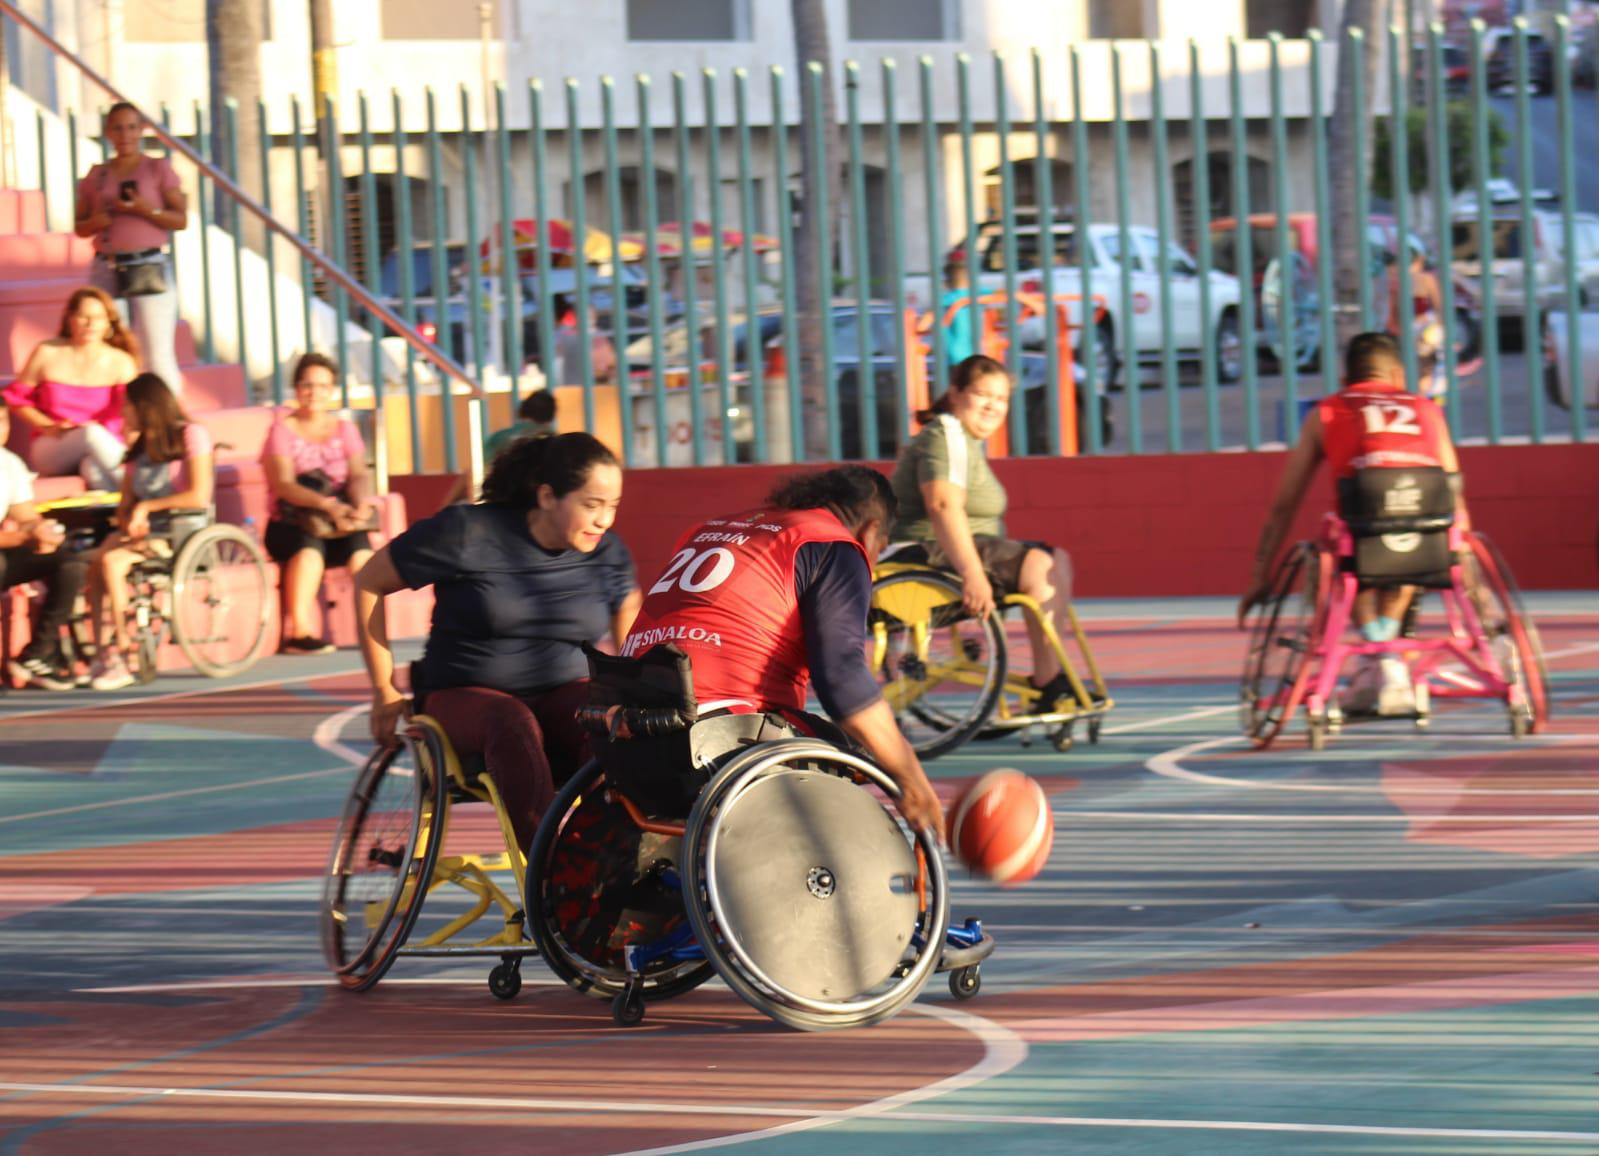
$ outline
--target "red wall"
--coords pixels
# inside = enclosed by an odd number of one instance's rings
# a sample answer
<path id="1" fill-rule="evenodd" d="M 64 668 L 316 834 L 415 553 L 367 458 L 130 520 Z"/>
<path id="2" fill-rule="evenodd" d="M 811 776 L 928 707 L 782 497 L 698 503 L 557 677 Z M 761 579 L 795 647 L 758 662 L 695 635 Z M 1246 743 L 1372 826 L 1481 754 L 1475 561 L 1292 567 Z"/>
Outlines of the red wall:
<path id="1" fill-rule="evenodd" d="M 1258 534 L 1282 465 L 1282 453 L 1223 453 L 1161 456 L 994 460 L 994 469 L 1010 493 L 1009 533 L 1061 544 L 1073 554 L 1080 596 L 1165 596 L 1238 594 L 1246 581 Z M 1461 451 L 1467 495 L 1476 525 L 1499 542 L 1523 587 L 1534 589 L 1599 589 L 1599 445 L 1466 447 Z M 685 469 L 628 471 L 618 528 L 635 556 L 642 582 L 647 585 L 665 564 L 675 538 L 694 520 L 757 505 L 774 482 L 796 466 L 738 466 Z M 1323 478 L 1312 492 L 1300 521 L 1299 536 L 1311 536 L 1329 493 Z"/>

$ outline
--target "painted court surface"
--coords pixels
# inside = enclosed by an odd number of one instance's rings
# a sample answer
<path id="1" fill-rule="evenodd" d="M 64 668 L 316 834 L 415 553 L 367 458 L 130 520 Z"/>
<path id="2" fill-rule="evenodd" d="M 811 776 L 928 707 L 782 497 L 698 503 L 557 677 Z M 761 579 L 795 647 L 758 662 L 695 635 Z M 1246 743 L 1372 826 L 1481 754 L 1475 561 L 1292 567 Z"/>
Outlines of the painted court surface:
<path id="1" fill-rule="evenodd" d="M 979 914 L 1001 942 L 976 999 L 957 1005 L 940 983 L 893 1023 L 847 1034 L 803 1035 L 775 1027 L 716 984 L 652 1009 L 640 1029 L 613 1028 L 606 1005 L 568 991 L 530 959 L 521 996 L 503 1004 L 486 991 L 486 962 L 402 959 L 376 991 L 357 997 L 330 985 L 320 959 L 315 914 L 328 841 L 365 744 L 364 687 L 355 655 L 266 662 L 234 684 L 173 677 L 123 696 L 21 694 L 0 699 L 0 1154 L 111 1152 L 629 1152 L 725 1145 L 756 1153 L 863 1152 L 1592 1153 L 1599 1145 L 1599 596 L 1532 597 L 1550 660 L 1556 717 L 1545 735 L 1512 742 L 1502 709 L 1483 703 L 1443 707 L 1427 734 L 1393 723 L 1354 727 L 1313 755 L 1299 731 L 1265 755 L 1239 742 L 1233 705 L 1244 646 L 1220 600 L 1088 604 L 1082 608 L 1119 705 L 1100 744 L 1058 754 L 1044 741 L 975 743 L 928 766 L 942 790 L 999 764 L 1040 778 L 1055 805 L 1056 845 L 1045 876 L 1015 892 L 959 883 L 953 914 Z"/>

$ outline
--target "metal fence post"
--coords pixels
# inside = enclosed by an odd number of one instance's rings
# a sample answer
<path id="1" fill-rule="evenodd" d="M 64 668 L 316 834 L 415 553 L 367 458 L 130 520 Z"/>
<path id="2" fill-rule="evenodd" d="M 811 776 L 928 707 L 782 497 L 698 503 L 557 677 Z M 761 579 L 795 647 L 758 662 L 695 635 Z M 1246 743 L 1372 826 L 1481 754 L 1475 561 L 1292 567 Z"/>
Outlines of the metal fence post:
<path id="1" fill-rule="evenodd" d="M 1101 340 L 1091 278 L 1092 252 L 1086 230 L 1090 219 L 1091 205 L 1088 171 L 1089 151 L 1087 125 L 1083 116 L 1080 58 L 1075 44 L 1070 47 L 1070 61 L 1073 117 L 1072 146 L 1075 205 L 1073 234 L 1078 262 L 1080 327 L 1076 345 L 1083 351 L 1077 358 L 1084 371 L 1083 388 L 1087 398 L 1088 445 L 1092 453 L 1103 452 L 1101 401 L 1099 387 Z M 1108 392 L 1114 379 L 1116 354 L 1113 340 L 1104 346 L 1106 380 L 1104 384 Z"/>
<path id="2" fill-rule="evenodd" d="M 462 278 L 462 289 L 473 352 L 473 361 L 480 383 L 490 360 L 486 356 L 487 337 L 484 325 L 480 276 L 482 248 L 487 239 L 480 241 L 480 226 L 475 134 L 471 127 L 471 93 L 463 83 L 458 89 L 461 111 L 460 152 L 462 161 L 465 216 L 465 230 Z"/>
<path id="3" fill-rule="evenodd" d="M 858 62 L 845 61 L 846 111 L 851 232 L 856 308 L 857 341 L 856 414 L 857 456 L 862 459 L 876 458 L 878 449 L 874 353 L 871 329 L 871 278 L 866 206 L 862 132 L 859 111 L 860 72 Z"/>
<path id="4" fill-rule="evenodd" d="M 576 78 L 566 78 L 565 87 L 568 126 L 570 206 L 569 213 L 575 251 L 573 264 L 575 296 L 574 312 L 577 331 L 575 344 L 581 387 L 585 430 L 592 433 L 596 426 L 594 390 L 594 371 L 590 338 L 592 327 L 588 286 L 588 231 L 586 217 L 586 180 L 584 168 L 584 136 L 580 114 L 579 87 Z"/>
<path id="5" fill-rule="evenodd" d="M 245 247 L 240 209 L 237 202 L 229 200 L 229 227 L 234 247 L 235 322 L 237 329 L 237 358 L 245 378 L 248 394 L 252 394 L 247 352 L 246 313 L 244 294 L 243 256 Z M 224 116 L 226 131 L 226 158 L 225 173 L 236 183 L 239 177 L 238 128 L 238 103 L 229 97 L 224 104 Z M 263 171 L 263 182 L 267 175 Z"/>
<path id="6" fill-rule="evenodd" d="M 547 179 L 549 175 L 546 132 L 544 124 L 542 81 L 534 77 L 529 84 L 531 151 L 535 217 L 535 266 L 538 279 L 538 362 L 545 387 L 552 389 L 558 384 L 555 373 L 555 324 L 551 286 L 551 260 Z"/>
<path id="7" fill-rule="evenodd" d="M 1369 199 L 1370 181 L 1365 147 L 1354 147 L 1353 154 L 1356 230 L 1356 263 L 1360 271 L 1358 300 L 1362 331 L 1370 331 L 1374 326 L 1371 268 L 1367 225 L 1370 217 Z M 1364 67 L 1357 66 L 1350 69 L 1351 107 L 1355 125 L 1368 125 Z M 1366 51 L 1364 30 L 1358 27 L 1349 29 L 1345 52 L 1351 54 L 1358 63 Z"/>
<path id="8" fill-rule="evenodd" d="M 1408 99 L 1405 70 L 1402 58 L 1404 40 L 1397 25 L 1387 28 L 1388 45 L 1390 102 L 1389 124 L 1391 188 L 1393 196 L 1396 231 L 1396 299 L 1390 299 L 1390 310 L 1397 323 L 1407 382 L 1417 382 L 1417 365 L 1414 327 L 1412 323 L 1414 286 L 1410 266 Z M 1490 421 L 1496 420 L 1497 408 Z"/>
<path id="9" fill-rule="evenodd" d="M 379 268 L 381 260 L 375 176 L 371 158 L 372 140 L 370 128 L 370 112 L 366 92 L 360 91 L 357 97 L 361 170 L 359 181 L 359 192 L 363 224 L 361 237 L 366 289 L 375 297 L 381 295 Z M 371 336 L 371 374 L 376 428 L 381 431 L 381 420 L 384 410 L 384 384 L 381 340 L 386 328 L 369 312 L 363 320 Z"/>
<path id="10" fill-rule="evenodd" d="M 1460 430 L 1460 413 L 1456 350 L 1454 336 L 1456 325 L 1455 297 L 1452 273 L 1452 237 L 1450 225 L 1451 180 L 1442 48 L 1442 26 L 1435 22 L 1428 29 L 1429 86 L 1428 95 L 1429 125 L 1429 180 L 1433 193 L 1438 261 L 1438 281 L 1441 295 L 1442 321 L 1446 338 L 1440 352 L 1444 367 L 1446 417 L 1452 429 Z"/>
<path id="11" fill-rule="evenodd" d="M 640 181 L 644 211 L 645 254 L 648 272 L 647 297 L 651 351 L 651 375 L 657 466 L 667 465 L 668 433 L 662 310 L 662 275 L 658 238 L 658 211 L 653 128 L 650 113 L 651 82 L 648 76 L 641 73 L 636 76 L 636 85 L 640 147 Z M 690 315 L 685 321 L 690 357 L 694 354 L 694 320 Z M 691 380 L 691 399 L 698 397 L 697 381 Z M 699 433 L 696 428 L 693 435 L 697 463 Z M 683 181 L 685 173 L 679 172 L 679 181 Z M 541 304 L 548 295 L 541 292 Z"/>
<path id="12" fill-rule="evenodd" d="M 1477 247 L 1479 262 L 1479 287 L 1483 324 L 1483 349 L 1486 377 L 1486 391 L 1490 415 L 1498 415 L 1501 405 L 1497 302 L 1494 269 L 1495 238 L 1493 234 L 1492 209 L 1486 186 L 1490 177 L 1486 67 L 1483 50 L 1484 25 L 1479 19 L 1471 24 L 1472 88 L 1472 158 L 1476 199 Z"/>
<path id="13" fill-rule="evenodd" d="M 1530 79 L 1526 20 L 1518 16 L 1514 23 L 1518 178 L 1520 185 L 1520 234 L 1523 239 L 1534 237 L 1536 226 L 1533 205 L 1533 190 L 1536 184 L 1530 100 L 1528 90 Z M 1532 439 L 1535 444 L 1543 442 L 1545 431 L 1544 392 L 1539 381 L 1543 352 L 1541 339 L 1536 342 L 1536 355 L 1531 355 L 1533 348 L 1525 338 L 1525 334 L 1541 335 L 1543 331 L 1541 309 L 1538 295 L 1539 283 L 1536 247 L 1525 242 L 1522 246 L 1524 302 L 1523 327 L 1523 345 L 1529 377 L 1529 398 L 1532 409 Z"/>
<path id="14" fill-rule="evenodd" d="M 1035 137 L 1035 186 L 1038 215 L 1039 256 L 1041 293 L 1044 303 L 1045 373 L 1044 389 L 1046 427 L 1042 450 L 1048 456 L 1059 456 L 1063 448 L 1060 443 L 1060 413 L 1062 404 L 1077 404 L 1076 390 L 1072 398 L 1062 398 L 1059 386 L 1059 336 L 1055 306 L 1054 273 L 1055 265 L 1053 189 L 1050 150 L 1050 131 L 1045 104 L 1041 53 L 1035 47 L 1030 55 Z M 1078 429 L 1079 453 L 1083 444 L 1084 430 Z M 1081 305 L 1083 318 L 1090 316 L 1085 300 Z"/>
<path id="15" fill-rule="evenodd" d="M 521 383 L 524 354 L 522 333 L 523 319 L 520 255 L 517 251 L 513 221 L 514 201 L 514 171 L 511 161 L 510 133 L 507 126 L 505 86 L 497 82 L 494 89 L 495 153 L 498 169 L 496 184 L 499 210 L 498 237 L 501 253 L 499 285 L 501 303 L 505 313 L 503 341 L 504 364 L 510 378 L 510 403 L 513 416 L 521 403 Z M 624 421 L 624 443 L 629 428 Z M 622 366 L 625 360 L 619 355 L 617 365 Z"/>
<path id="16" fill-rule="evenodd" d="M 283 372 L 278 328 L 279 324 L 278 292 L 275 255 L 276 239 L 269 231 L 265 236 L 264 251 L 268 289 L 269 335 L 272 398 L 274 406 L 281 406 L 284 402 Z M 272 210 L 271 154 L 272 138 L 269 129 L 267 111 L 264 101 L 258 99 L 256 109 L 262 178 L 261 199 L 263 207 L 271 214 Z"/>
<path id="17" fill-rule="evenodd" d="M 323 111 L 326 134 L 323 146 L 329 185 L 327 196 L 329 215 L 330 256 L 341 267 L 347 266 L 342 159 L 342 134 L 338 126 L 336 109 L 331 94 L 326 97 Z M 335 325 L 335 356 L 340 368 L 341 405 L 349 409 L 349 368 L 347 342 L 347 329 L 349 317 L 349 297 L 342 285 L 335 285 L 334 291 Z"/>
<path id="18" fill-rule="evenodd" d="M 777 214 L 783 317 L 783 341 L 790 430 L 789 460 L 800 462 L 805 461 L 805 450 L 798 341 L 796 322 L 798 309 L 793 257 L 793 233 L 792 208 L 789 190 L 787 123 L 784 110 L 783 71 L 780 66 L 772 66 L 770 76 L 772 108 L 773 161 Z"/>
<path id="19" fill-rule="evenodd" d="M 292 146 L 294 154 L 296 213 L 298 232 L 302 237 L 311 238 L 309 207 L 306 187 L 304 153 L 305 145 L 300 104 L 297 96 L 291 96 Z M 314 349 L 313 302 L 315 295 L 314 282 L 310 261 L 302 254 L 299 260 L 300 271 L 303 342 L 302 353 Z M 202 233 L 202 252 L 204 252 L 205 239 Z M 206 357 L 210 356 L 209 336 Z M 205 299 L 209 309 L 209 292 Z"/>
<path id="20" fill-rule="evenodd" d="M 1220 449 L 1220 410 L 1217 331 L 1209 322 L 1212 315 L 1212 274 L 1214 258 L 1211 236 L 1211 196 L 1209 166 L 1209 124 L 1205 110 L 1198 41 L 1189 39 L 1190 111 L 1190 136 L 1192 144 L 1193 199 L 1196 216 L 1195 228 L 1199 277 L 1200 314 L 1202 326 L 1201 371 L 1206 413 L 1206 447 L 1211 453 Z"/>
<path id="21" fill-rule="evenodd" d="M 1247 449 L 1255 450 L 1260 446 L 1260 427 L 1255 285 L 1247 139 L 1243 108 L 1237 39 L 1229 36 L 1229 116 L 1232 157 L 1233 213 L 1235 224 L 1235 271 L 1240 283 L 1240 331 Z"/>
<path id="22" fill-rule="evenodd" d="M 738 460 L 731 411 L 734 407 L 730 380 L 734 370 L 724 258 L 724 236 L 722 226 L 720 156 L 720 129 L 717 112 L 714 68 L 702 70 L 707 174 L 706 178 L 713 257 L 712 277 L 715 308 L 716 358 L 722 439 L 723 464 Z"/>
<path id="23" fill-rule="evenodd" d="M 703 392 L 700 370 L 701 333 L 697 291 L 698 270 L 694 246 L 693 223 L 696 219 L 691 174 L 692 129 L 688 117 L 686 102 L 686 75 L 680 71 L 673 71 L 672 80 L 675 155 L 677 166 L 677 190 L 679 237 L 679 268 L 682 286 L 686 348 L 685 384 L 689 397 L 693 465 L 704 465 L 704 441 Z"/>
<path id="24" fill-rule="evenodd" d="M 209 230 L 211 210 L 207 189 L 207 180 L 204 171 L 200 169 L 197 173 L 197 205 L 200 228 L 201 271 L 202 279 L 203 334 L 200 353 L 203 363 L 214 363 L 216 359 L 214 325 L 211 287 Z M 199 101 L 195 101 L 196 149 L 201 156 L 209 155 L 211 147 L 206 118 Z"/>
<path id="25" fill-rule="evenodd" d="M 752 171 L 752 147 L 748 106 L 748 73 L 741 66 L 732 73 L 738 160 L 737 171 L 740 225 L 743 236 L 741 251 L 745 304 L 745 359 L 750 385 L 750 403 L 753 426 L 753 461 L 764 462 L 769 458 L 764 389 L 764 360 L 758 289 L 758 266 L 755 241 L 758 233 Z"/>
<path id="26" fill-rule="evenodd" d="M 1178 393 L 1177 366 L 1172 335 L 1174 328 L 1174 305 L 1171 292 L 1170 249 L 1172 242 L 1171 199 L 1168 132 L 1164 104 L 1164 81 L 1159 44 L 1151 42 L 1149 46 L 1152 105 L 1153 163 L 1156 200 L 1157 242 L 1157 265 L 1161 295 L 1160 316 L 1164 339 L 1162 343 L 1162 385 L 1166 406 L 1166 445 L 1168 452 L 1177 453 L 1182 449 L 1182 417 Z"/>
<path id="27" fill-rule="evenodd" d="M 398 90 L 390 90 L 394 121 L 396 246 L 395 252 L 402 306 L 400 312 L 407 325 L 414 328 L 416 324 L 414 272 L 414 235 L 411 186 L 406 163 L 408 138 L 404 123 L 402 102 Z M 406 347 L 406 379 L 412 470 L 420 474 L 425 470 L 421 433 L 415 352 L 408 341 Z"/>
<path id="28" fill-rule="evenodd" d="M 957 96 L 961 159 L 961 187 L 963 192 L 964 226 L 962 250 L 968 274 L 968 306 L 974 338 L 981 333 L 981 322 L 975 303 L 978 295 L 979 261 L 976 244 L 977 234 L 976 199 L 973 147 L 974 130 L 971 109 L 970 80 L 970 57 L 962 51 L 956 55 Z"/>
<path id="29" fill-rule="evenodd" d="M 1332 214 L 1327 135 L 1323 93 L 1322 51 L 1324 46 L 1320 32 L 1313 29 L 1310 33 L 1311 130 L 1316 191 L 1317 281 L 1320 328 L 1321 374 L 1323 393 L 1330 394 L 1338 389 L 1335 313 L 1337 307 L 1333 274 L 1335 259 L 1332 236 Z"/>
<path id="30" fill-rule="evenodd" d="M 1560 185 L 1565 308 L 1567 316 L 1567 361 L 1571 403 L 1570 407 L 1572 439 L 1579 443 L 1585 440 L 1586 420 L 1585 384 L 1582 369 L 1581 308 L 1574 255 L 1576 251 L 1574 214 L 1576 210 L 1573 109 L 1569 52 L 1569 17 L 1562 14 L 1555 17 L 1555 74 L 1560 143 Z M 1539 334 L 1524 334 L 1524 350 L 1539 347 Z M 1530 378 L 1529 385 L 1535 390 L 1538 383 Z M 1534 356 L 1528 356 L 1529 362 L 1537 360 Z"/>
<path id="31" fill-rule="evenodd" d="M 942 295 L 941 264 L 943 203 L 939 140 L 934 116 L 933 89 L 934 64 L 931 57 L 923 55 L 918 62 L 921 130 L 926 204 L 928 259 L 928 307 L 933 319 L 930 329 L 933 355 L 930 392 L 937 394 L 947 380 L 949 367 L 941 304 Z"/>
<path id="32" fill-rule="evenodd" d="M 1293 255 L 1288 224 L 1287 143 L 1282 107 L 1283 91 L 1280 61 L 1281 35 L 1274 32 L 1269 36 L 1270 116 L 1272 153 L 1275 248 L 1279 271 L 1278 328 L 1281 348 L 1279 369 L 1284 383 L 1283 440 L 1292 443 L 1298 426 L 1298 352 L 1295 329 L 1297 317 Z"/>
<path id="33" fill-rule="evenodd" d="M 888 231 L 890 266 L 888 277 L 893 313 L 895 341 L 894 398 L 894 432 L 891 444 L 896 450 L 908 440 L 909 416 L 906 411 L 906 395 L 909 353 L 905 330 L 906 299 L 905 295 L 904 214 L 901 179 L 900 127 L 896 107 L 897 66 L 891 58 L 884 58 L 881 63 L 881 80 L 883 87 L 883 120 L 885 140 L 886 196 L 887 211 L 884 224 Z"/>
<path id="34" fill-rule="evenodd" d="M 617 129 L 615 119 L 613 78 L 607 75 L 600 78 L 604 153 L 604 166 L 608 223 L 613 245 L 612 257 L 610 262 L 613 342 L 616 350 L 615 384 L 624 463 L 631 464 L 634 458 L 634 432 L 630 405 L 631 377 L 627 351 L 630 342 L 629 311 L 620 250 L 623 227 Z M 520 323 L 516 327 L 518 345 L 520 349 Z M 517 394 L 513 377 L 513 400 Z M 510 216 L 508 207 L 502 215 Z"/>
<path id="35" fill-rule="evenodd" d="M 1109 47 L 1112 66 L 1114 153 L 1117 211 L 1117 238 L 1120 285 L 1120 311 L 1124 395 L 1128 412 L 1129 448 L 1131 453 L 1142 454 L 1142 378 L 1134 310 L 1134 299 L 1131 281 L 1133 256 L 1129 226 L 1131 209 L 1128 187 L 1129 150 L 1128 129 L 1124 114 L 1124 91 L 1119 45 L 1113 41 Z M 1078 222 L 1079 243 L 1085 247 L 1093 243 L 1084 231 L 1088 222 Z"/>
<path id="36" fill-rule="evenodd" d="M 823 108 L 822 92 L 823 74 L 820 63 L 812 62 L 806 66 L 808 113 L 807 120 L 811 130 L 815 171 L 810 174 L 809 204 L 814 210 L 809 214 L 815 225 L 817 256 L 821 279 L 820 328 L 822 339 L 822 359 L 827 416 L 829 458 L 836 461 L 842 458 L 840 418 L 835 363 L 835 348 L 832 309 L 832 286 L 834 270 L 828 208 L 830 159 L 827 155 L 826 142 L 822 124 Z"/>
<path id="37" fill-rule="evenodd" d="M 446 221 L 441 146 L 437 123 L 436 97 L 431 86 L 425 89 L 427 146 L 433 234 L 431 253 L 432 292 L 437 338 L 459 362 L 464 362 L 464 353 L 446 334 L 453 335 L 454 326 L 451 319 L 448 272 L 446 258 Z M 441 417 L 446 471 L 452 474 L 458 473 L 458 454 L 455 435 L 455 418 L 453 406 L 454 381 L 441 375 L 440 382 Z"/>
<path id="38" fill-rule="evenodd" d="M 1004 314 L 1006 329 L 1006 366 L 1012 380 L 1012 402 L 1016 402 L 1021 379 L 1021 345 L 1017 314 L 1017 270 L 1018 258 L 1015 225 L 1014 171 L 1009 148 L 1010 123 L 1006 77 L 1003 56 L 996 51 L 993 55 L 993 67 L 996 131 L 1000 156 L 1001 230 L 1004 264 L 1003 281 L 1005 292 Z M 1028 453 L 1024 404 L 1012 404 L 1008 415 L 1010 450 L 1012 456 Z M 978 315 L 974 313 L 974 324 L 978 323 Z"/>

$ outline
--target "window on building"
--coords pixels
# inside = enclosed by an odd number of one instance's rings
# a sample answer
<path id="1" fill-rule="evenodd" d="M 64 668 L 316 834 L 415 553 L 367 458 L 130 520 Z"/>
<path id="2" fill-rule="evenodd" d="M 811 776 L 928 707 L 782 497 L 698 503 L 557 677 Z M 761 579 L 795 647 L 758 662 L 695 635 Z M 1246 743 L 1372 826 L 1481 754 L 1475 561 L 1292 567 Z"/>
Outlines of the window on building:
<path id="1" fill-rule="evenodd" d="M 206 42 L 206 0 L 124 0 L 124 38 L 131 43 L 191 43 L 202 44 Z M 262 40 L 272 40 L 271 0 L 259 0 L 262 24 Z"/>
<path id="2" fill-rule="evenodd" d="M 1245 8 L 1246 36 L 1251 39 L 1263 39 L 1271 32 L 1278 32 L 1287 38 L 1304 38 L 1310 29 L 1318 26 L 1317 0 L 1246 0 Z"/>
<path id="3" fill-rule="evenodd" d="M 1145 6 L 1142 0 L 1089 0 L 1089 37 L 1096 39 L 1145 39 L 1149 34 L 1145 19 Z"/>
<path id="4" fill-rule="evenodd" d="M 381 0 L 380 22 L 382 38 L 391 40 L 480 40 L 482 33 L 478 5 L 474 3 L 441 3 L 436 0 Z M 490 25 L 491 35 L 498 36 L 500 25 L 500 0 L 491 0 Z"/>
<path id="5" fill-rule="evenodd" d="M 960 38 L 958 0 L 848 0 L 848 38 L 853 41 L 937 41 L 956 40 Z"/>
<path id="6" fill-rule="evenodd" d="M 626 0 L 627 38 L 633 41 L 742 41 L 752 39 L 750 0 Z"/>

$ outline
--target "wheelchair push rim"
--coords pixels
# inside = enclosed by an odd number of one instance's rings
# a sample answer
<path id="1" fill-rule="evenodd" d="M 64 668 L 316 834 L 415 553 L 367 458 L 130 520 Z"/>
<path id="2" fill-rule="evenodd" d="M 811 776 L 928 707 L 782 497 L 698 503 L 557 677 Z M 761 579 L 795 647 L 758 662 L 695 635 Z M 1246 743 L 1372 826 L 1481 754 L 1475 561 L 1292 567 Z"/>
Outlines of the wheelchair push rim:
<path id="1" fill-rule="evenodd" d="M 1469 537 L 1471 558 L 1475 572 L 1468 588 L 1474 599 L 1481 624 L 1501 660 L 1512 659 L 1512 669 L 1505 672 L 1508 681 L 1521 686 L 1531 713 L 1530 730 L 1534 733 L 1541 731 L 1549 718 L 1548 686 L 1549 678 L 1541 640 L 1508 565 L 1493 541 L 1485 535 L 1474 532 Z"/>
<path id="2" fill-rule="evenodd" d="M 863 1026 L 889 1018 L 913 1001 L 935 971 L 943 949 L 948 916 L 947 880 L 937 844 L 926 835 L 910 832 L 896 814 L 860 784 L 877 788 L 894 800 L 900 793 L 891 779 L 870 762 L 814 739 L 796 739 L 758 746 L 731 761 L 702 793 L 689 817 L 681 863 L 687 912 L 703 950 L 727 985 L 748 1004 L 786 1026 L 811 1031 Z M 774 964 L 793 960 L 747 933 L 787 923 L 801 924 L 807 917 L 791 898 L 817 912 L 836 899 L 846 903 L 831 919 L 859 936 L 878 935 L 878 944 L 851 940 L 845 956 L 877 958 L 864 966 L 866 987 L 830 998 L 798 991 L 775 972 Z M 878 819 L 899 843 L 864 844 L 852 858 L 847 837 L 798 849 L 796 855 L 763 855 L 760 824 L 740 848 L 738 830 L 753 818 L 786 818 L 771 805 L 787 779 L 790 796 L 825 785 L 824 795 L 848 788 L 863 806 L 879 809 Z M 757 928 L 737 926 L 738 887 L 762 894 L 770 887 L 772 912 Z M 886 921 L 856 920 L 855 915 L 885 903 L 878 887 L 885 872 L 895 880 L 899 894 L 885 902 L 897 914 Z M 804 954 L 804 966 L 821 968 L 829 943 L 819 942 Z M 889 857 L 876 876 L 860 868 L 880 846 Z M 822 831 L 813 821 L 819 810 L 796 814 L 795 825 Z M 756 878 L 747 869 L 758 855 L 764 875 Z M 810 859 L 822 860 L 841 855 L 841 864 L 822 863 L 806 868 Z M 772 872 L 793 874 L 771 887 Z"/>
<path id="3" fill-rule="evenodd" d="M 265 560 L 254 541 L 233 525 L 215 524 L 194 533 L 184 544 L 173 565 L 170 624 L 173 636 L 193 668 L 213 678 L 233 676 L 253 666 L 264 648 L 271 610 Z"/>
<path id="4" fill-rule="evenodd" d="M 575 857 L 571 845 L 579 807 L 586 806 L 594 810 L 606 805 L 605 821 L 630 823 L 621 804 L 604 804 L 603 770 L 597 761 L 590 761 L 563 786 L 540 823 L 529 851 L 525 892 L 529 933 L 551 971 L 576 992 L 610 1000 L 632 985 L 635 992 L 645 1003 L 670 999 L 706 982 L 715 972 L 705 959 L 679 960 L 665 958 L 644 966 L 636 976 L 630 977 L 624 960 L 594 961 L 578 951 L 561 925 L 562 885 L 553 868 L 558 854 L 570 868 Z"/>
<path id="5" fill-rule="evenodd" d="M 1268 593 L 1257 607 L 1240 689 L 1240 714 L 1243 731 L 1259 747 L 1269 746 L 1291 719 L 1304 694 L 1312 665 L 1310 659 L 1321 620 L 1325 559 L 1312 543 L 1302 541 L 1286 553 L 1273 574 Z"/>
<path id="6" fill-rule="evenodd" d="M 921 758 L 930 759 L 957 748 L 986 727 L 1004 690 L 1007 656 L 1002 621 L 996 611 L 979 622 L 961 609 L 961 587 L 949 576 L 935 570 L 909 570 L 883 576 L 874 581 L 871 620 L 873 669 L 906 739 Z"/>
<path id="7" fill-rule="evenodd" d="M 415 924 L 425 897 L 439 850 L 441 825 L 447 805 L 442 778 L 426 759 L 416 736 L 406 733 L 395 748 L 375 752 L 360 771 L 336 833 L 325 877 L 322 909 L 324 957 L 343 987 L 362 992 L 374 986 L 389 969 Z M 346 937 L 358 927 L 363 938 L 353 949 Z"/>

